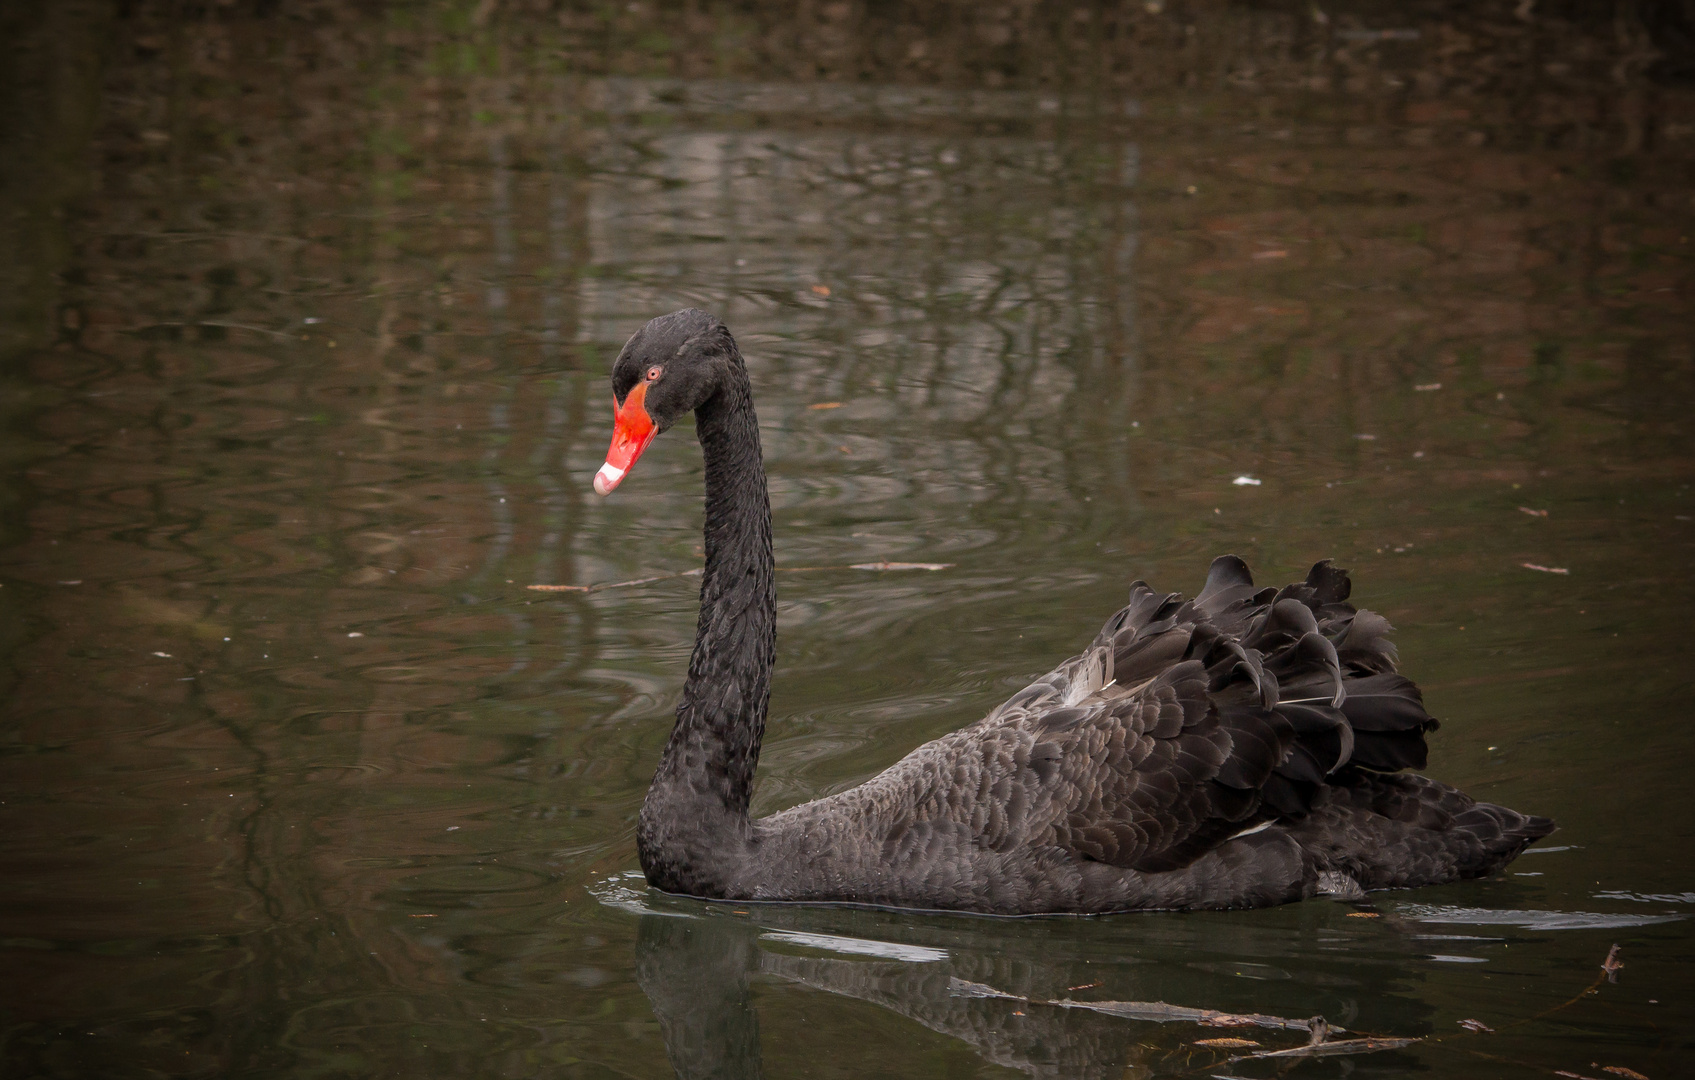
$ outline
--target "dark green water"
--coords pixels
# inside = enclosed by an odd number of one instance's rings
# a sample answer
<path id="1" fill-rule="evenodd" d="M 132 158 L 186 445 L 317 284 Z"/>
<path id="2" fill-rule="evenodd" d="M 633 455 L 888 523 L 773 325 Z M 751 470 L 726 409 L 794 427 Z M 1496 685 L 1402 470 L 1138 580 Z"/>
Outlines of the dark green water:
<path id="1" fill-rule="evenodd" d="M 82 4 L 9 17 L 0 580 L 0 1076 L 1012 1076 L 1402 1076 L 1680 1075 L 1695 1047 L 1695 810 L 1689 798 L 1695 370 L 1695 92 L 1647 74 L 1633 24 L 1418 6 L 1400 14 L 1218 5 L 1054 8 L 560 9 L 519 3 L 179 8 Z M 1086 643 L 1136 578 L 1193 592 L 1214 553 L 1237 551 L 1270 583 L 1330 556 L 1355 571 L 1355 599 L 1395 622 L 1404 665 L 1441 719 L 1429 772 L 1487 799 L 1557 818 L 1562 830 L 1490 881 L 1254 912 L 1013 921 L 808 908 L 722 908 L 647 895 L 635 870 L 633 825 L 693 643 L 695 578 L 581 593 L 529 591 L 684 572 L 699 564 L 700 452 L 685 430 L 661 439 L 609 501 L 588 488 L 610 436 L 608 362 L 642 321 L 689 304 L 725 317 L 751 363 L 774 499 L 781 595 L 778 674 L 755 808 L 764 812 L 852 785 L 985 710 Z M 1224 1030 L 959 995 L 951 977 L 1041 999 L 1132 1000 L 1307 1018 L 1424 1043 L 1358 1059 L 1225 1064 Z M 951 564 L 933 573 L 839 569 L 878 560 Z M 1594 987 L 1612 944 L 1626 968 Z M 1304 1040 L 1250 1029 L 1268 1047 Z"/>

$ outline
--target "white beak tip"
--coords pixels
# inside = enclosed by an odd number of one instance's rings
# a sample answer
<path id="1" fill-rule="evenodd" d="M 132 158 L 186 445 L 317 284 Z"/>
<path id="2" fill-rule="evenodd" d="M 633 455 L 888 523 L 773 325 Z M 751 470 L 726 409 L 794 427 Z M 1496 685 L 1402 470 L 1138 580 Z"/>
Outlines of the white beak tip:
<path id="1" fill-rule="evenodd" d="M 593 479 L 593 488 L 597 494 L 604 497 L 609 494 L 618 484 L 626 472 L 608 463 L 604 463 Z"/>

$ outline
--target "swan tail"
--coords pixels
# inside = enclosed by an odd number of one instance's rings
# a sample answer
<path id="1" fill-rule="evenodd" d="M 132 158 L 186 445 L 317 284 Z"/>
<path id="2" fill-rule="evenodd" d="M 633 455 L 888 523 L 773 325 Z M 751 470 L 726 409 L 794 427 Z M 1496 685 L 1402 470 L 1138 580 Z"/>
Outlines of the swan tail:
<path id="1" fill-rule="evenodd" d="M 1367 890 L 1420 886 L 1475 878 L 1492 873 L 1515 859 L 1528 845 L 1554 831 L 1552 820 L 1476 801 L 1451 786 L 1414 774 L 1387 775 L 1351 768 L 1336 777 L 1320 792 L 1310 813 L 1285 829 L 1301 847 L 1312 879 L 1322 885 L 1327 875 L 1346 877 Z"/>
<path id="2" fill-rule="evenodd" d="M 1386 618 L 1347 603 L 1352 590 L 1348 572 L 1327 560 L 1315 564 L 1304 579 L 1279 589 L 1257 587 L 1245 562 L 1227 554 L 1214 560 L 1201 592 L 1190 601 L 1177 594 L 1158 594 L 1140 580 L 1132 585 L 1128 605 L 1108 620 L 1086 655 L 1108 653 L 1111 664 L 1103 665 L 1121 687 L 1136 686 L 1189 659 L 1204 664 L 1221 723 L 1241 752 L 1231 754 L 1216 782 L 1231 789 L 1258 792 L 1266 817 L 1304 815 L 1330 776 L 1350 766 L 1384 772 L 1424 767 L 1428 757 L 1425 735 L 1439 726 L 1424 708 L 1419 687 L 1396 671 L 1397 656 Z"/>

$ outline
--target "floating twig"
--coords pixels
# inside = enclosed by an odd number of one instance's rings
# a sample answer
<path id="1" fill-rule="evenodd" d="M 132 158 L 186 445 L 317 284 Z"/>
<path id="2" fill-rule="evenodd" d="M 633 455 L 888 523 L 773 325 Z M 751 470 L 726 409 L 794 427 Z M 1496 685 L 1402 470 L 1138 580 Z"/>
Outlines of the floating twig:
<path id="1" fill-rule="evenodd" d="M 1539 1020 L 1562 1010 L 1594 994 L 1604 982 L 1616 982 L 1616 972 L 1624 966 L 1618 959 L 1620 945 L 1614 944 L 1601 965 L 1601 973 L 1590 984 L 1577 994 L 1563 1002 L 1511 1026 L 1519 1026 L 1530 1021 Z"/>
<path id="2" fill-rule="evenodd" d="M 1390 1038 L 1362 1038 L 1319 1042 L 1283 1050 L 1261 1051 L 1245 1055 L 1243 1059 L 1318 1057 L 1376 1052 L 1400 1048 L 1420 1042 L 1419 1038 L 1412 1037 Z"/>
<path id="3" fill-rule="evenodd" d="M 1423 1041 L 1418 1038 L 1366 1037 L 1338 1040 L 1328 1038 L 1334 1032 L 1343 1032 L 1347 1029 L 1329 1024 L 1321 1015 L 1304 1020 L 1254 1013 L 1231 1013 L 1217 1010 L 1177 1006 L 1162 1002 L 1114 1001 L 1089 1002 L 1067 999 L 1041 999 L 1006 993 L 985 984 L 950 977 L 949 992 L 956 996 L 999 999 L 1022 1004 L 1081 1009 L 1128 1018 L 1162 1023 L 1185 1022 L 1214 1027 L 1256 1027 L 1307 1032 L 1310 1041 L 1305 1045 L 1281 1050 L 1259 1051 L 1234 1057 L 1230 1061 L 1265 1058 L 1303 1058 L 1368 1053 L 1405 1047 Z M 1253 1040 L 1228 1037 L 1196 1041 L 1194 1045 L 1217 1049 L 1243 1049 L 1260 1044 Z"/>
<path id="4" fill-rule="evenodd" d="M 1232 1027 L 1255 1026 L 1266 1028 L 1312 1032 L 1314 1020 L 1299 1020 L 1257 1013 L 1240 1014 L 1214 1010 L 1171 1005 L 1161 1002 L 1115 1001 L 1089 1002 L 1070 999 L 1036 999 L 1005 993 L 987 985 L 950 977 L 948 990 L 956 996 L 994 998 L 1062 1008 L 1082 1009 L 1121 1017 L 1159 1022 L 1186 1022 L 1215 1027 Z M 1341 1027 L 1330 1028 L 1326 1025 L 1326 1030 L 1343 1031 Z"/>
<path id="5" fill-rule="evenodd" d="M 1527 569 L 1535 571 L 1560 575 L 1569 575 L 1570 571 L 1566 568 L 1544 566 L 1528 562 L 1525 562 L 1520 565 Z"/>

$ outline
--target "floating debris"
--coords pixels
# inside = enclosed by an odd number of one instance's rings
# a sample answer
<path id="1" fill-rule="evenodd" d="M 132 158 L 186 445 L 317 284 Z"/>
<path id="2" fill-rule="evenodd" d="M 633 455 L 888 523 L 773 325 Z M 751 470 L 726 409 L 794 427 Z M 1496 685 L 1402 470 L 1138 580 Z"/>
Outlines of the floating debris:
<path id="1" fill-rule="evenodd" d="M 1438 382 L 1433 383 L 1415 384 L 1413 389 L 1418 392 L 1427 392 L 1438 391 L 1442 389 L 1442 383 Z"/>
<path id="2" fill-rule="evenodd" d="M 1516 508 L 1521 512 L 1528 515 L 1541 518 L 1547 517 L 1549 512 L 1545 509 L 1540 510 L 1522 506 Z"/>
<path id="3" fill-rule="evenodd" d="M 839 401 L 827 401 L 810 404 L 807 407 L 808 410 L 829 410 L 842 407 L 844 403 Z"/>
<path id="4" fill-rule="evenodd" d="M 1288 250 L 1274 249 L 1255 253 L 1251 257 L 1257 260 L 1265 260 L 1286 258 L 1288 255 Z"/>
<path id="5" fill-rule="evenodd" d="M 1321 1016 L 1300 1020 L 1263 1014 L 1243 1014 L 1171 1005 L 1163 1002 L 1046 1000 L 1007 993 L 987 985 L 951 977 L 947 985 L 952 996 L 998 999 L 1022 1004 L 1082 1009 L 1132 1019 L 1160 1022 L 1185 1022 L 1214 1027 L 1258 1026 L 1264 1028 L 1306 1032 L 1310 1041 L 1305 1045 L 1281 1050 L 1259 1051 L 1232 1059 L 1319 1057 L 1367 1053 L 1404 1047 L 1422 1041 L 1418 1038 L 1365 1037 L 1331 1041 L 1330 1034 L 1347 1030 L 1330 1024 Z M 1198 1040 L 1194 1045 L 1220 1048 L 1245 1049 L 1259 1045 L 1256 1041 L 1237 1037 Z"/>
<path id="6" fill-rule="evenodd" d="M 1617 983 L 1617 973 L 1625 965 L 1617 959 L 1620 948 L 1619 944 L 1613 944 L 1601 966 L 1606 979 L 1610 983 Z"/>
<path id="7" fill-rule="evenodd" d="M 361 638 L 365 636 L 362 632 L 349 632 L 347 635 L 348 638 Z"/>
<path id="8" fill-rule="evenodd" d="M 1602 1071 L 1622 1077 L 1626 1080 L 1650 1080 L 1644 1074 L 1623 1066 L 1602 1066 Z"/>
<path id="9" fill-rule="evenodd" d="M 1246 475 L 1239 475 L 1231 482 L 1237 486 L 1260 486 L 1263 480 Z"/>
<path id="10" fill-rule="evenodd" d="M 151 655 L 161 658 L 172 658 L 172 654 L 160 651 L 154 651 Z"/>
<path id="11" fill-rule="evenodd" d="M 1476 1019 L 1465 1019 L 1458 1021 L 1459 1025 L 1469 1031 L 1477 1033 L 1493 1033 L 1494 1029 L 1488 1025 Z"/>
<path id="12" fill-rule="evenodd" d="M 1554 567 L 1550 567 L 1532 563 L 1525 562 L 1520 565 L 1527 569 L 1535 571 L 1560 575 L 1569 575 L 1570 571 L 1566 568 Z"/>
<path id="13" fill-rule="evenodd" d="M 949 992 L 955 996 L 1002 999 L 1063 1008 L 1082 1009 L 1126 1018 L 1159 1022 L 1185 1022 L 1214 1027 L 1237 1027 L 1250 1026 L 1307 1032 L 1312 1030 L 1313 1021 L 1293 1019 L 1263 1014 L 1239 1014 L 1207 1009 L 1171 1005 L 1163 1002 L 1047 1000 L 1005 993 L 987 985 L 951 977 L 949 981 Z M 1331 1028 L 1325 1030 L 1344 1031 L 1341 1027 Z"/>
<path id="14" fill-rule="evenodd" d="M 1320 1042 L 1284 1050 L 1257 1052 L 1246 1056 L 1253 1059 L 1274 1058 L 1316 1057 L 1369 1053 L 1400 1048 L 1420 1042 L 1419 1038 L 1406 1037 L 1402 1038 L 1366 1038 Z"/>
<path id="15" fill-rule="evenodd" d="M 816 284 L 811 286 L 811 292 L 822 297 L 827 297 L 831 295 L 831 289 L 826 285 Z"/>
<path id="16" fill-rule="evenodd" d="M 1375 441 L 1377 437 L 1375 434 L 1363 433 L 1357 433 L 1353 436 L 1356 440 L 1365 441 Z"/>

